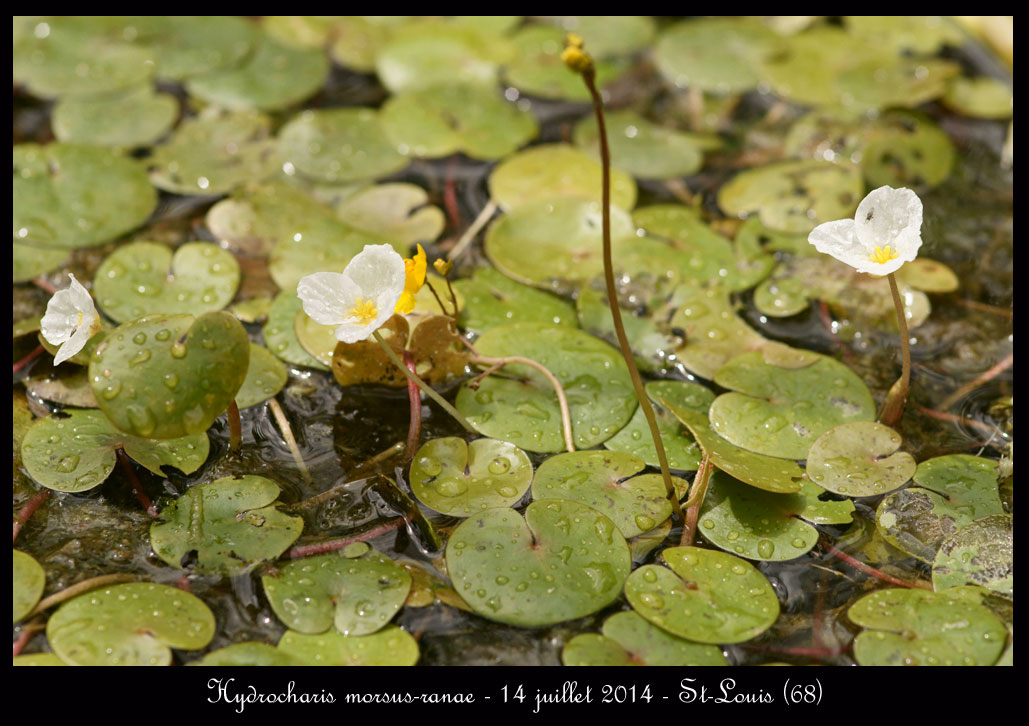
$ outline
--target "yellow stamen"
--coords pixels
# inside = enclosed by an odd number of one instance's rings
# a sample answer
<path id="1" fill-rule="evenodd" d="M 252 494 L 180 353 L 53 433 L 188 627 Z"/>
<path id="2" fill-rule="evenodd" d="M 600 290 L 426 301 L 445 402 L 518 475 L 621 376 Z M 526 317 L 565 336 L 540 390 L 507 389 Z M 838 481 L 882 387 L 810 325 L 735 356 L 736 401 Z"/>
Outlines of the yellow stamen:
<path id="1" fill-rule="evenodd" d="M 84 317 L 82 312 L 78 312 L 77 317 L 76 328 L 81 327 L 83 321 L 83 317 Z"/>
<path id="2" fill-rule="evenodd" d="M 365 300 L 358 298 L 348 314 L 352 318 L 359 324 L 368 324 L 375 320 L 378 313 L 376 304 L 370 300 Z"/>
<path id="3" fill-rule="evenodd" d="M 874 251 L 870 257 L 872 261 L 878 264 L 884 264 L 898 257 L 899 256 L 897 252 L 891 249 L 891 245 L 887 245 L 884 247 L 875 247 Z"/>

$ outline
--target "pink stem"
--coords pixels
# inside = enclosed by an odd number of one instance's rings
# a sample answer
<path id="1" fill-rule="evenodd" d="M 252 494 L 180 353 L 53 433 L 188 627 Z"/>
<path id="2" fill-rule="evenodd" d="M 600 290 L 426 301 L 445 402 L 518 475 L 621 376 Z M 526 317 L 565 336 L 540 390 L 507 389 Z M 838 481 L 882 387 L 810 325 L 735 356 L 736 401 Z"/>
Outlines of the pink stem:
<path id="1" fill-rule="evenodd" d="M 341 549 L 353 543 L 367 541 L 399 527 L 406 522 L 406 518 L 398 518 L 378 527 L 352 537 L 344 538 L 308 545 L 294 547 L 287 552 L 285 558 L 294 559 Z"/>
<path id="2" fill-rule="evenodd" d="M 158 514 L 156 507 L 143 489 L 132 464 L 121 447 L 116 449 L 119 463 L 129 480 L 134 493 L 145 511 L 151 516 L 156 518 Z"/>
<path id="3" fill-rule="evenodd" d="M 47 489 L 38 493 L 30 499 L 14 517 L 13 528 L 13 537 L 12 542 L 16 539 L 21 529 L 27 522 L 32 515 L 51 495 L 51 491 Z"/>
<path id="4" fill-rule="evenodd" d="M 858 560 L 830 544 L 826 542 L 825 544 L 829 552 L 834 556 L 842 560 L 853 567 L 869 575 L 898 586 L 913 589 L 933 589 L 927 583 L 919 582 L 911 583 L 895 578 L 872 567 Z"/>
<path id="5" fill-rule="evenodd" d="M 408 389 L 410 405 L 410 418 L 409 429 L 404 457 L 405 463 L 412 460 L 419 443 L 422 413 L 421 391 L 415 382 L 408 379 Z M 404 363 L 411 372 L 417 374 L 416 368 L 413 356 L 410 352 L 405 350 L 403 354 Z"/>
<path id="6" fill-rule="evenodd" d="M 13 364 L 13 374 L 14 376 L 36 359 L 46 349 L 40 344 L 27 355 Z"/>

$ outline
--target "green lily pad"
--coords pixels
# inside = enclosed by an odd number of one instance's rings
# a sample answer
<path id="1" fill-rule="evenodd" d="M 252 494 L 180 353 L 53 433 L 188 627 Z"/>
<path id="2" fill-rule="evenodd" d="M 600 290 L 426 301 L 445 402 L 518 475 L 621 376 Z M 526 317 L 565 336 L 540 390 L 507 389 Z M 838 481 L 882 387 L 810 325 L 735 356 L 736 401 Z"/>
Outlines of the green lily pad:
<path id="1" fill-rule="evenodd" d="M 56 138 L 65 143 L 94 145 L 129 149 L 151 145 L 169 131 L 177 119 L 179 111 L 178 101 L 171 94 L 157 93 L 148 85 L 141 85 L 113 97 L 83 98 L 66 97 L 57 102 L 52 110 L 51 123 Z"/>
<path id="2" fill-rule="evenodd" d="M 153 313 L 177 314 L 215 311 L 226 307 L 235 295 L 240 279 L 240 268 L 234 256 L 214 244 L 203 242 L 189 242 L 173 250 L 165 245 L 153 242 L 139 241 L 120 247 L 105 259 L 98 269 L 94 280 L 93 293 L 104 313 L 116 322 L 122 323 Z"/>
<path id="3" fill-rule="evenodd" d="M 865 60 L 842 72 L 837 78 L 837 87 L 840 99 L 846 107 L 861 111 L 867 111 L 892 107 L 915 107 L 941 96 L 946 92 L 949 81 L 960 73 L 960 66 L 955 62 L 934 58 L 878 58 Z"/>
<path id="4" fill-rule="evenodd" d="M 320 90 L 330 72 L 330 63 L 321 49 L 307 49 L 282 45 L 265 34 L 258 41 L 255 49 L 240 65 L 193 77 L 185 84 L 190 95 L 221 107 L 235 110 L 256 109 L 264 111 L 278 111 L 300 103 Z"/>
<path id="5" fill-rule="evenodd" d="M 300 345 L 295 332 L 295 324 L 297 317 L 302 311 L 302 301 L 297 297 L 295 292 L 287 289 L 277 295 L 268 311 L 268 318 L 263 330 L 264 341 L 270 351 L 283 361 L 294 365 L 321 370 L 329 370 L 329 366 L 322 363 L 312 356 Z"/>
<path id="6" fill-rule="evenodd" d="M 701 168 L 703 160 L 702 151 L 690 135 L 654 124 L 635 112 L 626 110 L 608 113 L 605 120 L 609 141 L 612 166 L 643 179 L 666 179 L 685 176 L 695 173 Z M 599 139 L 595 117 L 591 115 L 582 119 L 573 129 L 573 139 L 577 147 L 587 149 L 599 157 Z"/>
<path id="7" fill-rule="evenodd" d="M 918 258 L 902 266 L 895 274 L 900 285 L 931 293 L 944 293 L 956 291 L 960 286 L 959 278 L 950 268 L 942 263 L 926 258 Z"/>
<path id="8" fill-rule="evenodd" d="M 285 365 L 266 348 L 250 342 L 250 356 L 246 377 L 235 398 L 237 406 L 240 410 L 260 404 L 278 394 L 285 385 L 288 379 L 288 372 Z"/>
<path id="9" fill-rule="evenodd" d="M 918 589 L 897 588 L 875 591 L 861 598 L 848 609 L 849 620 L 867 629 L 856 637 L 854 643 L 855 659 L 862 665 L 991 665 L 997 660 L 1006 641 L 1006 631 L 1002 622 L 983 606 L 962 597 Z"/>
<path id="10" fill-rule="evenodd" d="M 602 629 L 603 635 L 593 634 L 581 634 L 569 641 L 562 650 L 562 663 L 568 666 L 623 666 L 636 665 L 659 666 L 707 666 L 728 665 L 727 661 L 720 648 L 712 645 L 695 643 L 672 635 L 646 621 L 633 610 L 614 614 L 606 620 Z"/>
<path id="11" fill-rule="evenodd" d="M 564 197 L 593 200 L 599 204 L 601 197 L 601 165 L 587 154 L 567 144 L 543 144 L 517 153 L 497 165 L 488 179 L 490 196 L 502 210 L 508 211 L 533 202 L 551 202 Z M 636 203 L 637 189 L 632 177 L 616 168 L 611 170 L 611 204 L 624 210 L 631 210 Z"/>
<path id="12" fill-rule="evenodd" d="M 358 191 L 335 206 L 339 218 L 354 229 L 376 238 L 388 241 L 399 248 L 417 243 L 430 243 L 437 239 L 445 227 L 445 216 L 439 208 L 430 204 L 428 195 L 425 190 L 413 184 L 401 183 L 390 183 L 377 185 Z"/>
<path id="13" fill-rule="evenodd" d="M 334 631 L 313 635 L 287 631 L 279 641 L 277 648 L 303 665 L 320 666 L 413 666 L 419 660 L 418 642 L 407 632 L 396 626 L 391 625 L 376 633 L 358 637 L 348 637 Z"/>
<path id="14" fill-rule="evenodd" d="M 283 159 L 299 173 L 318 180 L 335 183 L 356 181 L 386 176 L 407 167 L 408 159 L 397 151 L 387 137 L 378 113 L 370 108 L 339 108 L 323 110 L 306 110 L 297 115 L 280 130 L 279 147 Z"/>
<path id="15" fill-rule="evenodd" d="M 116 465 L 116 448 L 122 448 L 129 457 L 159 476 L 167 476 L 161 468 L 172 465 L 186 474 L 194 473 L 206 460 L 209 452 L 209 443 L 206 433 L 202 432 L 178 438 L 154 440 L 137 437 L 118 431 L 100 411 L 64 409 L 65 418 L 48 417 L 35 422 L 24 437 L 21 450 L 25 468 L 31 478 L 45 487 L 59 491 L 78 492 L 89 490 L 106 480 Z"/>
<path id="16" fill-rule="evenodd" d="M 372 25 L 362 18 L 345 18 L 345 16 L 301 16 L 297 15 L 285 16 L 266 15 L 260 18 L 261 28 L 270 36 L 280 43 L 296 47 L 323 48 L 329 44 L 334 32 L 344 19 L 348 20 L 355 19 L 360 23 Z"/>
<path id="17" fill-rule="evenodd" d="M 44 400 L 78 408 L 96 408 L 98 405 L 90 384 L 87 370 L 80 366 L 61 366 L 55 367 L 36 364 L 25 381 L 26 390 Z"/>
<path id="18" fill-rule="evenodd" d="M 404 92 L 391 97 L 382 107 L 382 124 L 387 135 L 401 153 L 420 158 L 437 158 L 460 152 L 474 159 L 493 160 L 506 156 L 535 137 L 538 132 L 538 125 L 533 115 L 504 99 L 497 89 L 475 85 L 459 85 L 449 83 Z"/>
<path id="19" fill-rule="evenodd" d="M 634 610 L 651 623 L 674 635 L 702 643 L 733 643 L 746 641 L 762 633 L 774 623 L 779 613 L 779 604 L 773 589 L 765 577 L 745 560 L 729 554 L 695 547 L 674 547 L 663 550 L 661 556 L 666 566 L 646 565 L 635 570 L 625 583 L 625 595 Z"/>
<path id="20" fill-rule="evenodd" d="M 655 22 L 651 17 L 645 16 L 545 16 L 538 19 L 557 26 L 567 32 L 575 33 L 584 40 L 584 48 L 595 58 L 604 58 L 621 55 L 628 55 L 645 49 L 655 34 Z"/>
<path id="21" fill-rule="evenodd" d="M 986 77 L 971 78 L 956 77 L 951 80 L 942 101 L 947 107 L 966 116 L 990 119 L 1006 119 L 1012 117 L 1013 92 L 1010 86 L 994 78 Z"/>
<path id="22" fill-rule="evenodd" d="M 271 296 L 261 295 L 261 296 L 250 298 L 230 305 L 228 309 L 242 322 L 247 323 L 254 323 L 260 320 L 266 320 L 268 312 L 272 302 Z"/>
<path id="23" fill-rule="evenodd" d="M 524 452 L 510 443 L 489 439 L 478 439 L 469 444 L 457 436 L 428 441 L 419 448 L 411 464 L 410 482 L 413 493 L 420 501 L 436 511 L 453 516 L 466 517 L 476 512 L 495 507 L 509 507 L 518 502 L 529 487 L 533 477 L 532 464 Z"/>
<path id="24" fill-rule="evenodd" d="M 941 544 L 934 561 L 932 573 L 934 590 L 939 591 L 967 584 L 977 584 L 1008 597 L 1013 597 L 1013 517 L 1009 515 L 993 515 L 976 520 L 962 527 Z"/>
<path id="25" fill-rule="evenodd" d="M 69 251 L 61 249 L 52 249 L 31 245 L 25 245 L 14 242 L 12 254 L 12 279 L 14 283 L 30 281 L 34 278 L 48 273 L 65 264 L 69 257 Z"/>
<path id="26" fill-rule="evenodd" d="M 577 448 L 589 449 L 610 438 L 628 422 L 637 404 L 627 369 L 619 353 L 608 345 L 577 329 L 544 324 L 518 323 L 489 330 L 475 344 L 483 356 L 517 355 L 532 359 L 548 368 L 560 382 L 568 399 L 574 442 Z M 541 373 L 524 365 L 513 364 L 483 380 L 476 391 L 465 385 L 459 391 L 456 403 L 458 409 L 481 434 L 510 442 L 527 451 L 554 452 L 564 449 L 561 418 L 556 393 Z"/>
<path id="27" fill-rule="evenodd" d="M 156 75 L 162 79 L 178 81 L 227 66 L 233 66 L 250 53 L 260 33 L 252 22 L 233 16 L 129 16 L 121 22 L 123 36 L 128 38 L 131 31 L 135 43 L 144 46 L 154 54 L 157 66 Z"/>
<path id="28" fill-rule="evenodd" d="M 914 458 L 906 452 L 899 452 L 902 437 L 890 428 L 874 422 L 862 421 L 842 424 L 822 434 L 809 448 L 806 465 L 808 476 L 830 491 L 852 497 L 875 496 L 897 489 L 911 479 L 916 469 Z"/>
<path id="29" fill-rule="evenodd" d="M 156 64 L 153 52 L 148 49 L 127 43 L 121 39 L 98 36 L 87 29 L 75 28 L 75 19 L 47 18 L 45 22 L 36 23 L 34 31 L 15 38 L 13 49 L 13 77 L 15 82 L 24 85 L 33 95 L 43 98 L 70 96 L 96 96 L 129 88 L 147 80 L 154 74 Z"/>
<path id="30" fill-rule="evenodd" d="M 555 500 L 536 500 L 527 507 L 524 521 L 515 510 L 503 508 L 490 509 L 467 518 L 451 533 L 446 552 L 447 569 L 456 590 L 475 612 L 489 619 L 523 627 L 543 626 L 581 617 L 602 609 L 617 598 L 630 568 L 629 550 L 621 534 L 611 520 L 595 510 L 574 502 Z"/>
<path id="31" fill-rule="evenodd" d="M 741 172 L 719 189 L 718 204 L 726 213 L 742 217 L 756 213 L 764 224 L 772 230 L 789 233 L 808 232 L 820 223 L 851 217 L 864 194 L 864 184 L 859 167 L 816 160 L 776 162 Z"/>
<path id="32" fill-rule="evenodd" d="M 601 230 L 602 222 L 599 204 L 581 199 L 567 197 L 524 204 L 502 216 L 489 227 L 485 239 L 484 249 L 491 262 L 504 274 L 517 281 L 552 290 L 561 291 L 603 273 Z M 643 241 L 636 238 L 629 214 L 612 205 L 611 218 L 612 255 L 617 258 Z"/>
<path id="33" fill-rule="evenodd" d="M 215 634 L 215 618 L 209 608 L 197 597 L 174 587 L 142 582 L 117 585 L 88 592 L 65 602 L 47 621 L 47 638 L 51 648 L 62 660 L 72 665 L 169 665 L 172 660 L 171 649 L 197 650 L 207 645 Z"/>
<path id="34" fill-rule="evenodd" d="M 324 633 L 329 630 L 347 636 L 364 636 L 383 629 L 406 601 L 413 580 L 409 572 L 386 556 L 372 550 L 357 557 L 349 557 L 335 552 L 297 560 L 279 568 L 277 574 L 263 576 L 262 581 L 267 597 L 279 619 L 293 631 L 308 634 Z"/>
<path id="35" fill-rule="evenodd" d="M 510 39 L 517 51 L 504 70 L 506 81 L 523 93 L 542 98 L 586 102 L 590 100 L 589 92 L 579 76 L 569 71 L 560 56 L 565 46 L 566 33 L 558 28 L 539 25 L 527 25 Z M 630 67 L 629 60 L 622 58 L 605 58 L 595 55 L 596 85 L 601 89 L 624 74 Z M 586 49 L 592 55 L 593 51 L 587 43 Z"/>
<path id="36" fill-rule="evenodd" d="M 211 107 L 199 116 L 183 121 L 166 142 L 153 148 L 151 156 L 147 159 L 152 183 L 160 189 L 181 194 L 218 195 L 226 193 L 247 182 L 259 181 L 275 173 L 281 166 L 275 139 L 271 137 L 271 123 L 268 117 L 256 111 L 224 111 Z"/>
<path id="37" fill-rule="evenodd" d="M 97 245 L 119 236 L 141 225 L 156 206 L 157 197 L 142 167 L 135 160 L 111 153 L 104 148 L 61 144 L 46 145 L 20 144 L 13 148 L 13 239 L 24 244 L 66 250 Z M 56 252 L 48 253 L 44 261 L 56 260 Z"/>
<path id="38" fill-rule="evenodd" d="M 660 399 L 664 398 L 676 404 L 705 416 L 715 396 L 711 391 L 695 383 L 668 380 L 648 382 L 644 387 L 649 398 L 656 404 L 654 411 L 669 467 L 676 470 L 687 471 L 697 471 L 702 455 L 699 446 L 690 433 L 672 413 L 661 407 Z M 660 466 L 650 429 L 642 408 L 638 407 L 629 423 L 614 436 L 603 443 L 608 450 L 631 454 L 643 460 L 650 466 Z"/>
<path id="39" fill-rule="evenodd" d="M 533 480 L 532 491 L 534 500 L 559 499 L 580 503 L 603 513 L 615 524 L 626 540 L 653 529 L 671 515 L 672 509 L 661 474 L 634 475 L 645 469 L 646 463 L 633 455 L 615 451 L 575 451 L 552 456 L 540 465 Z M 689 484 L 676 478 L 684 490 Z"/>
<path id="40" fill-rule="evenodd" d="M 946 45 L 957 47 L 965 43 L 965 37 L 955 23 L 943 16 L 845 16 L 846 27 L 850 34 L 866 43 L 874 43 L 884 54 L 893 51 L 899 54 L 905 51 L 918 54 L 933 54 Z"/>
<path id="41" fill-rule="evenodd" d="M 247 475 L 236 478 L 227 477 L 193 487 L 163 510 L 150 529 L 150 542 L 155 554 L 170 565 L 202 573 L 222 572 L 232 574 L 248 571 L 261 562 L 277 558 L 299 537 L 303 528 L 303 519 L 282 514 L 274 506 L 280 492 L 277 483 L 260 476 Z"/>
<path id="42" fill-rule="evenodd" d="M 672 413 L 694 436 L 703 452 L 707 453 L 715 467 L 740 480 L 757 488 L 776 493 L 792 493 L 800 490 L 803 471 L 795 462 L 754 453 L 736 446 L 720 436 L 712 429 L 707 415 L 699 413 L 663 395 L 658 395 L 658 403 Z"/>
<path id="43" fill-rule="evenodd" d="M 823 499 L 822 497 L 827 494 L 827 490 L 808 480 L 804 480 L 799 496 L 803 499 L 802 505 L 795 515 L 806 521 L 816 524 L 848 524 L 854 521 L 852 514 L 856 508 L 854 503 L 849 499 L 841 501 L 829 498 Z"/>
<path id="44" fill-rule="evenodd" d="M 708 492 L 704 499 L 699 522 L 701 534 L 709 541 L 724 550 L 749 559 L 765 561 L 781 561 L 795 559 L 810 551 L 818 541 L 819 531 L 797 517 L 802 510 L 806 499 L 802 495 L 769 493 L 735 480 L 719 471 L 712 473 Z"/>
<path id="45" fill-rule="evenodd" d="M 330 56 L 335 63 L 362 73 L 374 73 L 376 55 L 389 36 L 389 29 L 359 16 L 342 16 L 332 27 L 334 38 L 329 49 Z"/>
<path id="46" fill-rule="evenodd" d="M 43 593 L 46 579 L 46 575 L 44 569 L 33 557 L 22 551 L 15 549 L 13 553 L 13 622 L 16 623 L 24 619 L 33 609 Z"/>
<path id="47" fill-rule="evenodd" d="M 89 374 L 100 408 L 118 429 L 148 438 L 174 438 L 203 432 L 228 408 L 246 377 L 249 354 L 249 343 L 245 329 L 231 313 L 221 311 L 204 314 L 196 318 L 191 315 L 150 315 L 118 327 L 99 344 L 90 363 Z"/>
<path id="48" fill-rule="evenodd" d="M 65 666 L 69 665 L 52 653 L 33 653 L 14 657 L 12 665 L 17 666 Z"/>
<path id="49" fill-rule="evenodd" d="M 713 430 L 736 445 L 761 454 L 792 459 L 805 459 L 813 442 L 826 431 L 842 423 L 873 420 L 875 413 L 874 402 L 865 384 L 847 366 L 822 355 L 812 364 L 797 368 L 784 368 L 767 362 L 757 351 L 735 357 L 719 370 L 714 379 L 718 384 L 733 391 L 720 396 L 711 404 L 710 417 Z"/>
<path id="50" fill-rule="evenodd" d="M 987 516 L 1004 514 L 998 491 L 997 465 L 995 461 L 968 455 L 955 454 L 933 458 L 920 463 L 913 478 L 917 485 L 889 495 L 880 502 L 876 514 L 876 525 L 887 542 L 924 562 L 932 563 L 942 543 L 958 530 L 973 521 Z"/>
<path id="51" fill-rule="evenodd" d="M 200 659 L 187 664 L 191 666 L 297 666 L 302 664 L 287 653 L 265 643 L 255 642 L 244 642 L 234 644 L 211 652 Z"/>
<path id="52" fill-rule="evenodd" d="M 454 289 L 464 296 L 466 303 L 457 320 L 463 329 L 480 335 L 493 328 L 511 323 L 522 322 L 549 323 L 576 327 L 576 315 L 573 306 L 557 297 L 514 281 L 492 268 L 483 267 L 475 269 L 472 277 L 453 281 Z"/>
<path id="53" fill-rule="evenodd" d="M 755 67 L 761 60 L 773 55 L 780 49 L 781 41 L 776 33 L 761 23 L 741 18 L 708 18 L 690 20 L 672 25 L 662 32 L 654 48 L 655 59 L 658 69 L 665 78 L 680 88 L 689 87 L 720 94 L 735 93 L 751 90 L 757 86 L 760 77 Z"/>

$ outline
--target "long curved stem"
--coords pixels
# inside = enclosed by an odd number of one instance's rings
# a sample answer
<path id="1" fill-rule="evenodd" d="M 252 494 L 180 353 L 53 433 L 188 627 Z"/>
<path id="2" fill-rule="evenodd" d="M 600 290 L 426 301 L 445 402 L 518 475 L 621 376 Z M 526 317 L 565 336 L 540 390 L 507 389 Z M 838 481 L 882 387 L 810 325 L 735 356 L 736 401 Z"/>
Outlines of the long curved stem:
<path id="1" fill-rule="evenodd" d="M 408 436 L 405 448 L 404 459 L 405 465 L 412 460 L 420 439 L 422 404 L 421 403 L 420 390 L 414 382 L 408 379 L 408 387 L 410 416 Z M 415 373 L 415 365 L 413 357 L 410 352 L 404 351 L 404 362 L 409 371 Z"/>
<path id="2" fill-rule="evenodd" d="M 557 395 L 562 421 L 562 427 L 565 444 L 567 451 L 571 452 L 575 451 L 569 405 L 561 382 L 545 366 L 534 360 L 519 356 L 511 356 L 495 358 L 491 357 L 478 356 L 470 359 L 471 363 L 491 366 L 486 375 L 508 364 L 522 364 L 530 366 L 541 373 L 551 384 Z"/>
<path id="3" fill-rule="evenodd" d="M 426 383 L 415 373 L 411 372 L 403 362 L 381 336 L 377 329 L 373 335 L 386 354 L 408 380 L 413 382 L 424 392 L 445 410 L 467 430 L 473 433 L 477 433 L 468 421 L 444 398 Z"/>
<path id="4" fill-rule="evenodd" d="M 887 426 L 894 426 L 902 417 L 906 400 L 910 387 L 911 365 L 909 334 L 906 319 L 906 313 L 894 273 L 889 273 L 888 279 L 895 306 L 901 345 L 902 361 L 902 371 L 901 378 L 890 388 L 879 415 L 880 422 Z"/>
<path id="5" fill-rule="evenodd" d="M 581 74 L 591 96 L 598 127 L 602 167 L 602 219 L 604 271 L 607 295 L 615 330 L 623 356 L 630 374 L 639 404 L 646 418 L 651 432 L 667 494 L 673 506 L 673 515 L 683 523 L 683 514 L 673 485 L 665 451 L 657 424 L 656 416 L 646 393 L 624 330 L 614 280 L 611 245 L 610 198 L 610 154 L 603 111 L 603 103 L 595 83 L 595 71 L 592 64 Z"/>

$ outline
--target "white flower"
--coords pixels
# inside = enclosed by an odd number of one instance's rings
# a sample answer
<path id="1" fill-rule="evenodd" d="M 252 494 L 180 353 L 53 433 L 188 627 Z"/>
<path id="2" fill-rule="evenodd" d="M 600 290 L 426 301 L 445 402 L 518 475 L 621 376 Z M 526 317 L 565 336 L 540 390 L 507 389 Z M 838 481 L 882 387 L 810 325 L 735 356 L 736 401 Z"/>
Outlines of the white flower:
<path id="1" fill-rule="evenodd" d="M 74 275 L 70 274 L 71 282 L 69 287 L 56 292 L 48 303 L 46 312 L 41 321 L 41 332 L 45 340 L 52 345 L 60 346 L 54 358 L 55 366 L 70 358 L 83 349 L 88 340 L 102 327 L 92 299 L 87 290 L 75 279 Z"/>
<path id="2" fill-rule="evenodd" d="M 917 195 L 908 188 L 893 189 L 887 185 L 871 191 L 858 206 L 854 219 L 837 220 L 819 225 L 809 233 L 809 241 L 819 251 L 830 255 L 862 272 L 882 276 L 895 272 L 906 262 L 913 261 L 922 243 L 920 232 L 922 221 L 923 206 Z"/>
<path id="3" fill-rule="evenodd" d="M 305 313 L 319 324 L 336 325 L 335 338 L 346 343 L 352 343 L 366 339 L 392 316 L 404 290 L 406 277 L 404 260 L 389 244 L 379 245 L 368 245 L 350 261 L 342 273 L 322 272 L 306 276 L 298 284 L 297 293 L 302 302 Z"/>

